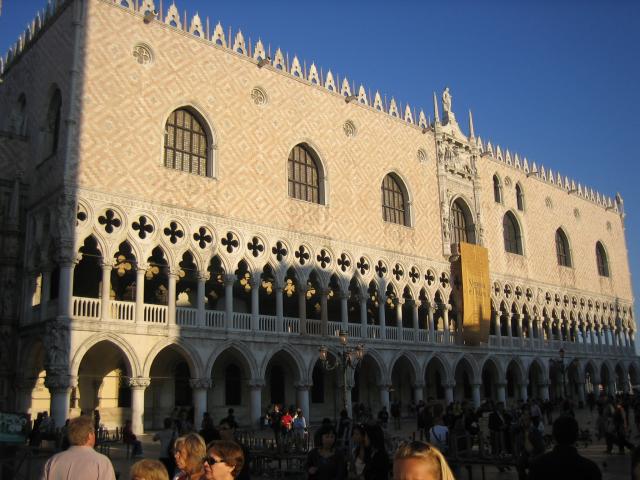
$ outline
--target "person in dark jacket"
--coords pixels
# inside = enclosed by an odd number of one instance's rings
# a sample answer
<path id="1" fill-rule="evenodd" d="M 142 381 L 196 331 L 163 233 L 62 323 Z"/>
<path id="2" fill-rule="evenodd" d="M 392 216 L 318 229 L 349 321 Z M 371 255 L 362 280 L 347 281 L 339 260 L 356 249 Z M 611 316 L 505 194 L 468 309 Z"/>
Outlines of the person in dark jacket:
<path id="1" fill-rule="evenodd" d="M 347 462 L 344 456 L 340 450 L 336 449 L 336 431 L 332 425 L 324 425 L 318 430 L 317 437 L 320 443 L 308 453 L 305 469 L 309 480 L 343 480 L 347 474 Z"/>
<path id="2" fill-rule="evenodd" d="M 380 425 L 369 425 L 365 427 L 365 436 L 364 440 L 366 449 L 365 458 L 365 466 L 362 475 L 365 480 L 388 480 L 391 464 L 385 446 L 384 433 Z"/>
<path id="3" fill-rule="evenodd" d="M 553 451 L 540 455 L 531 464 L 529 480 L 564 480 L 570 478 L 585 480 L 602 480 L 602 474 L 596 463 L 578 454 L 575 444 L 578 437 L 578 423 L 573 417 L 563 416 L 557 418 L 553 424 L 553 436 L 557 444 Z"/>

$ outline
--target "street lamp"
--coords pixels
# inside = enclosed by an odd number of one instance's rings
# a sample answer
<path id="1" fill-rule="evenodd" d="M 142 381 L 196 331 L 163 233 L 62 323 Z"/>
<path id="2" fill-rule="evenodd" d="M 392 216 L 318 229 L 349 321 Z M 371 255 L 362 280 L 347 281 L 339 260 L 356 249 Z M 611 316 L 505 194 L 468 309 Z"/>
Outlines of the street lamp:
<path id="1" fill-rule="evenodd" d="M 341 350 L 333 362 L 328 357 L 329 348 L 324 345 L 319 348 L 319 358 L 324 369 L 330 371 L 338 368 L 342 368 L 343 406 L 344 410 L 349 411 L 347 403 L 347 373 L 350 369 L 355 371 L 363 359 L 365 350 L 363 344 L 359 344 L 354 347 L 348 346 L 348 332 L 344 330 L 340 330 L 338 336 Z"/>

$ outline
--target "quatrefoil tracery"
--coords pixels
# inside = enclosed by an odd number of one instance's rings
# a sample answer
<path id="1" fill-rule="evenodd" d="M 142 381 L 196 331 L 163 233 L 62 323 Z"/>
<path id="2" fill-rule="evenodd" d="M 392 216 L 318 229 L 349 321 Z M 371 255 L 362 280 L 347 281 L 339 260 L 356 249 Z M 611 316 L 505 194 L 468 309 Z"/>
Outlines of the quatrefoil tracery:
<path id="1" fill-rule="evenodd" d="M 137 221 L 132 223 L 132 230 L 138 231 L 138 235 L 140 239 L 146 239 L 147 234 L 151 234 L 154 230 L 153 225 L 148 221 L 147 216 L 141 215 Z"/>
<path id="2" fill-rule="evenodd" d="M 360 271 L 361 275 L 366 275 L 364 274 L 368 271 L 370 267 L 365 258 L 366 257 L 360 257 L 360 259 L 357 263 L 356 268 Z"/>
<path id="3" fill-rule="evenodd" d="M 316 258 L 322 268 L 326 268 L 330 263 L 331 259 L 329 255 L 326 250 L 322 249 Z"/>
<path id="4" fill-rule="evenodd" d="M 375 267 L 375 271 L 381 279 L 385 275 L 387 271 L 387 267 L 385 265 L 382 261 L 380 259 Z"/>
<path id="5" fill-rule="evenodd" d="M 418 271 L 416 267 L 414 266 L 413 266 L 410 271 L 409 274 L 410 280 L 411 278 L 412 283 L 417 283 L 418 280 L 420 276 Z"/>
<path id="6" fill-rule="evenodd" d="M 206 227 L 202 226 L 193 234 L 193 238 L 198 244 L 201 249 L 206 248 L 207 244 L 212 243 L 213 238 L 209 233 Z"/>
<path id="7" fill-rule="evenodd" d="M 286 257 L 288 253 L 288 252 L 284 245 L 282 241 L 277 241 L 275 246 L 272 247 L 272 252 L 274 256 L 275 254 L 277 261 L 282 261 L 284 257 Z"/>
<path id="8" fill-rule="evenodd" d="M 110 234 L 115 230 L 113 229 L 119 228 L 121 224 L 121 220 L 117 217 L 115 212 L 111 209 L 107 209 L 104 215 L 103 215 L 98 218 L 98 222 L 103 225 L 106 232 Z"/>
<path id="9" fill-rule="evenodd" d="M 402 268 L 399 264 L 396 264 L 392 272 L 398 282 L 404 275 L 404 272 Z"/>
<path id="10" fill-rule="evenodd" d="M 348 256 L 344 253 L 343 252 L 339 258 L 338 257 L 337 263 L 343 272 L 344 272 L 350 267 L 351 263 L 351 262 Z"/>
<path id="11" fill-rule="evenodd" d="M 239 242 L 235 235 L 231 232 L 227 232 L 226 236 L 221 239 L 221 241 L 222 245 L 226 247 L 226 252 L 231 253 L 239 247 Z"/>
<path id="12" fill-rule="evenodd" d="M 310 259 L 310 255 L 309 254 L 304 246 L 305 245 L 300 245 L 298 249 L 298 250 L 295 251 L 295 256 L 298 260 L 301 265 L 303 265 Z"/>
<path id="13" fill-rule="evenodd" d="M 171 221 L 168 227 L 165 227 L 163 231 L 165 236 L 167 236 L 172 244 L 176 244 L 179 239 L 183 238 L 184 232 L 179 226 L 177 222 Z"/>
<path id="14" fill-rule="evenodd" d="M 253 256 L 257 257 L 263 252 L 265 248 L 264 245 L 258 237 L 253 237 L 251 241 L 247 244 L 247 248 L 251 251 Z"/>

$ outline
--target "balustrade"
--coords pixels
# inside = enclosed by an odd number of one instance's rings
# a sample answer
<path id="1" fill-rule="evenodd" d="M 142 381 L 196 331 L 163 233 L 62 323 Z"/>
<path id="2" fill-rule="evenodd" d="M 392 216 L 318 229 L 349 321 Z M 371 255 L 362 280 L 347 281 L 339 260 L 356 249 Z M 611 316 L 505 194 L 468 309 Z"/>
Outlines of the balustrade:
<path id="1" fill-rule="evenodd" d="M 165 305 L 158 305 L 144 304 L 144 323 L 167 324 L 167 319 L 168 307 Z"/>
<path id="2" fill-rule="evenodd" d="M 119 301 L 111 300 L 110 305 L 110 311 L 111 319 L 115 320 L 130 321 L 134 321 L 135 317 L 135 302 L 123 301 Z"/>
<path id="3" fill-rule="evenodd" d="M 182 326 L 197 326 L 197 319 L 198 311 L 196 308 L 182 307 L 176 307 L 176 324 Z"/>
<path id="4" fill-rule="evenodd" d="M 251 330 L 251 313 L 233 313 L 233 320 L 232 329 L 237 330 Z"/>
<path id="5" fill-rule="evenodd" d="M 100 318 L 101 300 L 95 298 L 73 297 L 72 314 L 74 317 L 84 319 L 96 319 Z"/>

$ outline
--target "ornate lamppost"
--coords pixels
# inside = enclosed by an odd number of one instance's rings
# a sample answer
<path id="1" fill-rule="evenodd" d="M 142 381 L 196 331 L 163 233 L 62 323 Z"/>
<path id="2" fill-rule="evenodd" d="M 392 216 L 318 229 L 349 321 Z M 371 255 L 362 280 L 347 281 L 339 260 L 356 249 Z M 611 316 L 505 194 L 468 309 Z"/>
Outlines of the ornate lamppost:
<path id="1" fill-rule="evenodd" d="M 344 330 L 340 330 L 339 334 L 340 348 L 339 356 L 332 362 L 328 356 L 329 351 L 328 347 L 324 345 L 319 348 L 319 358 L 325 370 L 330 371 L 338 368 L 342 368 L 343 406 L 344 410 L 349 411 L 347 403 L 347 374 L 349 370 L 356 370 L 360 364 L 364 356 L 364 344 L 359 344 L 354 347 L 348 346 L 348 333 Z"/>

